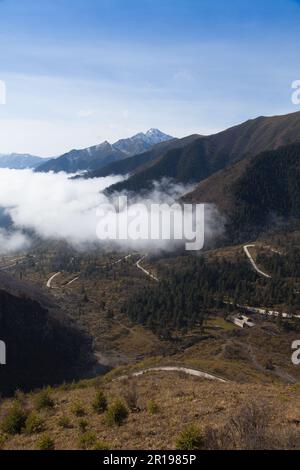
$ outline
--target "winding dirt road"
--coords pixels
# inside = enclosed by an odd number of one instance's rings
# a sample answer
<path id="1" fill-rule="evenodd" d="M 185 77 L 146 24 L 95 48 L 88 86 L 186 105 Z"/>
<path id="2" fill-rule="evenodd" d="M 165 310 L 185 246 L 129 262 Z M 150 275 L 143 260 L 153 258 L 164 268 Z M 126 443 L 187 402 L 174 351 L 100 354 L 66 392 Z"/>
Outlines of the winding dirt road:
<path id="1" fill-rule="evenodd" d="M 185 374 L 202 378 L 209 380 L 213 380 L 218 381 L 224 383 L 229 383 L 229 381 L 225 379 L 211 374 L 200 370 L 185 367 L 171 366 L 160 366 L 156 367 L 149 368 L 130 374 L 131 377 L 138 377 L 150 372 L 155 372 L 159 371 L 168 372 L 181 372 Z M 130 376 L 122 376 L 116 380 L 122 380 L 127 378 Z"/>
<path id="2" fill-rule="evenodd" d="M 251 244 L 253 245 L 247 245 L 243 247 L 244 251 L 246 255 L 250 261 L 255 271 L 264 277 L 267 278 L 271 279 L 271 276 L 259 269 L 256 264 L 252 256 L 249 251 L 249 248 L 255 248 L 255 245 Z"/>
<path id="3" fill-rule="evenodd" d="M 57 276 L 61 274 L 61 272 L 57 272 L 56 274 L 52 275 L 49 279 L 46 284 L 47 288 L 52 288 L 51 283 L 52 285 L 52 282 Z M 117 265 L 118 264 L 125 260 L 129 259 L 132 255 L 133 254 L 129 254 L 119 259 L 112 263 L 111 262 L 111 266 Z M 64 285 L 64 287 L 70 286 L 80 278 L 80 274 L 74 278 Z M 108 264 L 104 264 L 103 267 L 107 265 Z"/>
<path id="4" fill-rule="evenodd" d="M 51 289 L 52 287 L 51 285 L 53 280 L 59 275 L 61 274 L 61 272 L 57 272 L 57 273 L 51 276 L 47 282 L 46 287 L 47 285 L 47 288 Z"/>
<path id="5" fill-rule="evenodd" d="M 65 283 L 65 287 L 66 287 L 72 284 L 79 279 L 80 276 L 78 276 L 76 277 L 70 281 L 66 284 Z"/>
<path id="6" fill-rule="evenodd" d="M 159 282 L 159 279 L 144 268 L 141 266 L 141 262 L 145 259 L 146 259 L 148 255 L 144 255 L 141 259 L 138 260 L 136 264 L 137 268 L 141 270 L 145 274 L 152 279 L 157 282 Z"/>
<path id="7" fill-rule="evenodd" d="M 118 260 L 111 264 L 114 265 L 121 263 L 123 260 L 126 260 L 132 257 L 132 254 L 130 254 L 126 256 L 121 258 L 121 259 Z"/>

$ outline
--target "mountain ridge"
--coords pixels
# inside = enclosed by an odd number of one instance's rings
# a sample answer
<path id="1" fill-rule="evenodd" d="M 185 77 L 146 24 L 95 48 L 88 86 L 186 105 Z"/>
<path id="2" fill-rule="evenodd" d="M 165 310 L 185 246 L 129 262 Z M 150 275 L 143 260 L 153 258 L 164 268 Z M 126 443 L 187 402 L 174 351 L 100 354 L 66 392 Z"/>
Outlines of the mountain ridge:
<path id="1" fill-rule="evenodd" d="M 10 153 L 12 154 L 0 154 L 0 168 L 17 169 L 34 169 L 50 160 L 49 158 L 44 158 L 29 154 Z"/>
<path id="2" fill-rule="evenodd" d="M 275 149 L 285 145 L 300 141 L 300 112 L 280 116 L 262 117 L 252 119 L 221 132 L 210 136 L 200 137 L 180 149 L 167 150 L 153 165 L 133 175 L 127 180 L 110 187 L 109 192 L 126 190 L 135 192 L 145 189 L 150 189 L 154 180 L 165 178 L 173 178 L 176 182 L 187 183 L 198 183 L 220 170 L 251 155 L 256 155 L 263 151 Z"/>
<path id="3" fill-rule="evenodd" d="M 193 134 L 195 135 L 188 136 L 181 139 L 174 139 L 156 144 L 149 150 L 120 161 L 114 162 L 97 170 L 88 173 L 83 177 L 88 178 L 104 177 L 112 175 L 124 175 L 131 174 L 138 171 L 142 171 L 146 167 L 150 166 L 164 154 L 164 152 L 173 148 L 179 148 L 186 145 L 194 140 L 199 138 L 199 135 Z"/>
<path id="4" fill-rule="evenodd" d="M 83 149 L 74 149 L 64 154 L 57 158 L 43 164 L 36 168 L 36 172 L 47 172 L 51 171 L 55 172 L 64 171 L 68 173 L 75 173 L 79 171 L 91 171 L 99 169 L 113 162 L 120 161 L 136 154 L 149 150 L 153 145 L 173 139 L 173 137 L 163 133 L 157 129 L 151 129 L 145 133 L 140 133 L 135 135 L 130 138 L 119 140 L 113 144 L 106 141 L 94 146 Z"/>
<path id="5" fill-rule="evenodd" d="M 184 197 L 184 202 L 197 203 L 208 203 L 213 204 L 227 217 L 227 236 L 234 241 L 242 241 L 255 238 L 265 231 L 275 226 L 280 220 L 287 225 L 291 219 L 300 220 L 300 188 L 299 184 L 300 178 L 300 141 L 258 154 L 240 161 L 227 168 L 221 170 L 200 183 L 193 191 Z"/>

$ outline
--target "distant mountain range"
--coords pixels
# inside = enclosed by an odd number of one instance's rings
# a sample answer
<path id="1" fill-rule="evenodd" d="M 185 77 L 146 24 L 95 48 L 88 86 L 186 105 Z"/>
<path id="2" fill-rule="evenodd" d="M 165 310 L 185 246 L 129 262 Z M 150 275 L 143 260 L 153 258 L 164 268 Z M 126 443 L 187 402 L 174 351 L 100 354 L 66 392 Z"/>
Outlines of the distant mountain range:
<path id="1" fill-rule="evenodd" d="M 226 216 L 228 232 L 231 240 L 241 240 L 254 237 L 271 224 L 273 219 L 296 218 L 300 220 L 300 112 L 282 116 L 262 117 L 252 119 L 214 135 L 207 136 L 193 135 L 180 139 L 175 139 L 155 129 L 136 135 L 129 139 L 124 139 L 112 144 L 105 142 L 97 146 L 81 150 L 74 150 L 58 158 L 44 162 L 34 171 L 62 171 L 71 172 L 86 171 L 84 178 L 104 177 L 114 174 L 130 175 L 128 179 L 109 187 L 107 192 L 123 191 L 134 192 L 150 189 L 154 182 L 166 177 L 181 183 L 197 183 L 195 190 L 186 196 L 185 200 L 195 202 L 214 203 Z M 31 156 L 20 156 L 19 166 L 23 159 L 30 161 Z"/>
<path id="2" fill-rule="evenodd" d="M 276 149 L 283 145 L 286 145 L 300 141 L 300 111 L 289 115 L 270 117 L 260 117 L 246 122 L 214 135 L 197 138 L 193 136 L 189 139 L 178 140 L 162 150 L 151 159 L 145 162 L 145 155 L 136 156 L 129 179 L 111 187 L 108 191 L 130 191 L 137 192 L 144 189 L 149 189 L 154 181 L 167 177 L 183 183 L 196 183 L 204 180 L 216 172 L 250 156 L 256 155 L 263 151 Z M 126 170 L 130 168 L 132 162 L 126 161 L 121 163 Z M 123 169 L 115 164 L 114 168 L 110 167 L 113 172 Z M 108 167 L 103 169 L 103 174 L 107 173 Z"/>
<path id="3" fill-rule="evenodd" d="M 69 173 L 75 173 L 81 171 L 89 171 L 98 170 L 111 163 L 121 161 L 138 153 L 144 152 L 148 150 L 153 146 L 162 142 L 166 142 L 175 138 L 161 132 L 157 129 L 151 129 L 145 133 L 140 133 L 130 138 L 120 140 L 112 144 L 106 141 L 98 145 L 80 150 L 73 150 L 57 158 L 42 164 L 35 169 L 39 172 L 50 172 L 48 171 L 58 172 L 63 171 Z"/>
<path id="4" fill-rule="evenodd" d="M 34 169 L 43 163 L 50 159 L 46 159 L 28 154 L 21 154 L 13 153 L 6 155 L 0 154 L 0 168 L 17 169 Z"/>

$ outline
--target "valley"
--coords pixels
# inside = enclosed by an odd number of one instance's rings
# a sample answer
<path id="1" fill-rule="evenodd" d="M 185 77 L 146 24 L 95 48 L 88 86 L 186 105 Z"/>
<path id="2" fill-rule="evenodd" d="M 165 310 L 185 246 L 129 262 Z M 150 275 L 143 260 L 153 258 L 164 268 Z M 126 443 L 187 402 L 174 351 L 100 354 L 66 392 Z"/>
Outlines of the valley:
<path id="1" fill-rule="evenodd" d="M 281 286 L 282 280 L 267 278 L 256 272 L 243 250 L 243 246 L 209 250 L 201 256 L 142 256 L 138 253 L 127 254 L 105 253 L 99 251 L 80 253 L 64 246 L 54 245 L 50 250 L 42 243 L 33 258 L 27 253 L 28 262 L 9 268 L 10 274 L 16 278 L 39 286 L 47 295 L 51 295 L 60 309 L 66 313 L 92 338 L 95 355 L 105 366 L 114 367 L 146 361 L 152 363 L 175 365 L 179 364 L 194 365 L 209 373 L 217 372 L 231 380 L 235 376 L 241 355 L 243 363 L 243 380 L 253 380 L 256 375 L 276 378 L 276 367 L 271 371 L 264 366 L 275 355 L 278 362 L 279 376 L 282 370 L 293 377 L 293 381 L 297 381 L 300 373 L 290 362 L 290 345 L 297 337 L 299 327 L 297 318 L 300 314 L 299 297 L 296 293 L 293 307 L 286 300 L 286 291 L 289 281 Z M 160 303 L 160 308 L 167 282 L 171 282 L 175 273 L 195 276 L 194 282 L 198 282 L 195 269 L 205 272 L 206 284 L 209 271 L 217 262 L 218 276 L 222 276 L 222 270 L 230 270 L 233 277 L 225 287 L 223 301 L 221 288 L 208 283 L 206 296 L 198 298 L 195 314 L 192 298 L 189 305 L 182 307 L 189 315 L 188 324 L 185 317 L 178 316 L 175 322 L 157 310 L 157 317 L 152 317 L 152 310 L 136 307 L 145 297 L 149 304 L 152 294 Z M 230 317 L 247 311 L 255 323 L 255 329 L 242 330 L 231 323 Z M 261 241 L 256 245 L 260 255 L 276 256 L 281 247 L 277 240 L 274 251 L 269 249 L 270 241 Z M 277 301 L 271 296 L 268 302 L 268 282 L 271 290 L 280 286 L 277 295 Z M 237 357 L 227 361 L 225 351 L 236 348 Z M 234 269 L 243 270 L 241 283 L 235 281 Z M 273 315 L 262 315 L 266 310 L 281 312 L 282 320 Z M 248 347 L 258 355 L 261 359 L 257 363 L 248 351 Z M 259 346 L 251 344 L 261 336 Z M 185 287 L 177 288 L 177 292 L 185 292 Z M 247 338 L 251 346 L 242 345 Z M 194 285 L 186 287 L 195 293 Z M 215 355 L 217 348 L 224 352 Z M 291 283 L 298 285 L 297 277 Z M 296 316 L 288 318 L 285 312 Z M 274 351 L 268 347 L 274 342 Z M 266 269 L 260 261 L 259 268 Z M 6 259 L 9 267 L 12 260 Z M 175 303 L 183 301 L 174 299 Z"/>
<path id="2" fill-rule="evenodd" d="M 119 464 L 138 469 L 142 465 L 219 465 L 270 464 L 270 451 L 278 451 L 283 465 L 289 465 L 289 451 L 300 451 L 300 78 L 299 74 L 300 0 L 42 0 L 0 0 L 1 67 L 0 82 L 0 464 L 4 467 L 60 462 L 64 465 Z"/>
<path id="3" fill-rule="evenodd" d="M 54 220 L 59 220 L 57 236 L 42 236 L 39 231 L 47 232 L 48 224 L 34 230 L 25 227 L 22 235 L 30 237 L 30 246 L 0 256 L 0 325 L 7 351 L 7 364 L 0 369 L 5 399 L 0 409 L 0 425 L 17 405 L 26 413 L 24 419 L 41 420 L 43 431 L 11 433 L 0 428 L 0 448 L 33 449 L 39 446 L 40 433 L 44 433 L 56 448 L 144 448 L 177 448 L 181 432 L 201 432 L 203 449 L 220 448 L 263 448 L 267 447 L 300 448 L 299 415 L 291 400 L 297 401 L 300 369 L 292 360 L 293 346 L 300 336 L 300 241 L 298 179 L 300 148 L 297 142 L 280 147 L 295 136 L 289 127 L 300 126 L 299 114 L 286 117 L 259 118 L 210 137 L 192 136 L 185 139 L 166 139 L 140 154 L 109 163 L 70 179 L 58 174 L 60 185 L 52 197 L 51 213 L 64 209 L 59 197 L 63 187 L 69 186 L 69 196 L 64 200 L 71 220 L 76 220 L 79 236 L 69 243 L 63 217 Z M 210 218 L 210 234 L 202 251 L 189 252 L 179 248 L 162 249 L 121 245 L 118 250 L 109 244 L 95 243 L 89 232 L 81 232 L 81 217 L 94 206 L 99 195 L 112 202 L 124 190 L 131 201 L 147 199 L 147 183 L 156 184 L 165 181 L 155 197 L 166 197 L 179 203 L 207 204 L 206 217 Z M 106 415 L 117 402 L 127 417 L 115 434 L 106 423 Z M 238 427 L 251 415 L 264 422 L 260 441 Z M 107 397 L 108 409 L 95 414 L 92 400 L 100 391 Z M 130 174 L 119 183 L 106 187 L 104 178 L 117 172 Z M 35 402 L 42 393 L 54 404 L 36 411 Z M 38 167 L 32 175 L 54 182 L 55 172 L 40 172 Z M 81 154 L 72 156 L 72 170 L 80 170 Z M 278 419 L 284 424 L 275 444 L 273 431 Z M 81 193 L 84 201 L 81 211 L 73 213 L 73 206 L 77 206 Z M 9 237 L 14 224 L 13 218 L 4 225 Z M 179 183 L 184 186 L 167 194 L 167 189 Z M 240 153 L 244 142 L 243 134 L 248 141 L 247 152 Z M 28 206 L 21 207 L 21 213 L 28 214 Z M 43 214 L 37 212 L 35 216 L 43 222 Z M 232 420 L 239 424 L 233 433 Z M 102 182 L 104 189 L 98 191 L 98 181 Z M 83 219 L 90 230 L 90 219 Z M 256 147 L 257 137 L 264 140 Z M 129 138 L 123 149 L 133 142 Z M 23 365 L 33 362 L 27 370 Z"/>

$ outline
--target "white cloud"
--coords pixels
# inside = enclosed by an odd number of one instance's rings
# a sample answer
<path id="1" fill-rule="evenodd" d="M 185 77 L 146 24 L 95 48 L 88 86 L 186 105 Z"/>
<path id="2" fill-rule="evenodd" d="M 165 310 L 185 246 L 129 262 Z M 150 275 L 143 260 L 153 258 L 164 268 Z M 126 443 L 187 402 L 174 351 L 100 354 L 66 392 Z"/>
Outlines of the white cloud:
<path id="1" fill-rule="evenodd" d="M 30 242 L 29 238 L 20 231 L 16 231 L 10 232 L 6 230 L 0 228 L 0 255 L 16 252 L 21 250 L 26 249 L 30 246 Z"/>
<path id="2" fill-rule="evenodd" d="M 63 173 L 56 174 L 50 173 L 35 173 L 29 170 L 24 171 L 0 169 L 0 206 L 6 208 L 13 221 L 16 228 L 34 230 L 41 236 L 45 238 L 64 238 L 72 243 L 83 243 L 89 241 L 96 241 L 96 221 L 95 212 L 98 204 L 107 200 L 100 192 L 108 186 L 122 180 L 122 177 L 112 177 L 89 180 L 71 180 L 67 174 Z"/>
<path id="3" fill-rule="evenodd" d="M 80 248 L 96 243 L 109 244 L 112 249 L 155 251 L 159 249 L 171 250 L 184 243 L 185 239 L 177 240 L 155 240 L 149 239 L 136 241 L 132 239 L 100 241 L 97 236 L 97 230 L 99 222 L 96 210 L 108 204 L 117 204 L 120 194 L 114 194 L 108 198 L 103 192 L 105 188 L 125 179 L 121 176 L 112 176 L 105 178 L 71 180 L 68 175 L 64 173 L 55 174 L 51 173 L 35 173 L 30 170 L 14 170 L 0 169 L 0 207 L 5 208 L 12 220 L 15 231 L 11 234 L 0 233 L 0 243 L 5 251 L 28 246 L 28 241 L 20 231 L 33 230 L 41 237 L 47 239 L 64 239 L 74 246 Z M 172 204 L 193 187 L 173 183 L 169 181 L 154 184 L 154 189 L 144 196 L 137 196 L 130 201 L 130 207 L 134 204 L 143 204 L 142 219 L 148 221 L 152 204 Z M 206 233 L 209 237 L 218 230 L 215 216 L 209 215 L 205 222 Z M 122 208 L 117 216 L 118 224 L 123 224 L 126 211 Z M 109 224 L 113 224 L 115 215 L 108 219 Z"/>

